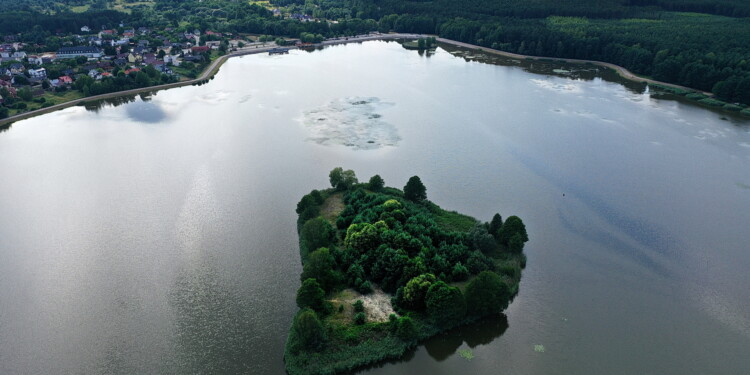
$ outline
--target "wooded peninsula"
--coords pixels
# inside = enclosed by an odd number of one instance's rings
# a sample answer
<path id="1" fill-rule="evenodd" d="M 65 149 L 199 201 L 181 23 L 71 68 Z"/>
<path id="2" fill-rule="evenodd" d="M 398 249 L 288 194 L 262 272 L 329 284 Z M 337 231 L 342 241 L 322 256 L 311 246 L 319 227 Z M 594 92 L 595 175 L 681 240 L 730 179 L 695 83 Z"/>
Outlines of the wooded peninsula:
<path id="1" fill-rule="evenodd" d="M 510 216 L 504 220 L 496 213 L 490 222 L 483 223 L 469 216 L 443 209 L 427 199 L 426 188 L 418 176 L 411 177 L 402 190 L 386 186 L 379 174 L 360 184 L 353 171 L 336 168 L 329 175 L 332 188 L 311 191 L 297 203 L 300 255 L 303 265 L 296 301 L 299 308 L 289 332 L 284 355 L 287 372 L 292 375 L 307 374 L 333 374 L 348 371 L 387 359 L 398 358 L 420 341 L 452 328 L 473 322 L 483 317 L 501 313 L 518 293 L 522 270 L 527 262 L 522 250 L 529 237 L 520 217 Z"/>

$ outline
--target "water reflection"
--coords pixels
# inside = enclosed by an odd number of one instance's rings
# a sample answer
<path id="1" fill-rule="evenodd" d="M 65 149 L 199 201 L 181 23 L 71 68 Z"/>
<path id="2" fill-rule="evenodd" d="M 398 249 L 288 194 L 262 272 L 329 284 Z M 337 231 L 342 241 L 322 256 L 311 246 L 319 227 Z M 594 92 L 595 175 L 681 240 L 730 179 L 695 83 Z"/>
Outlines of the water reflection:
<path id="1" fill-rule="evenodd" d="M 146 92 L 134 95 L 125 95 L 109 98 L 91 101 L 86 101 L 81 104 L 87 110 L 98 114 L 100 110 L 107 107 L 117 107 L 122 105 L 136 102 L 136 98 L 140 98 L 142 102 L 146 102 L 151 101 L 153 95 L 155 95 L 155 92 Z"/>
<path id="2" fill-rule="evenodd" d="M 229 284 L 222 279 L 213 261 L 203 261 L 185 268 L 179 273 L 173 290 L 170 294 L 169 304 L 173 309 L 176 316 L 176 337 L 178 373 L 205 374 L 215 374 L 220 373 L 235 374 L 248 372 L 250 365 L 246 361 L 252 349 L 252 340 L 255 332 L 251 323 L 250 309 L 245 301 L 237 296 Z"/>
<path id="3" fill-rule="evenodd" d="M 507 330 L 509 326 L 506 314 L 499 314 L 499 315 L 488 317 L 472 324 L 454 329 L 428 340 L 424 345 L 427 352 L 432 358 L 439 362 L 444 360 L 455 354 L 464 342 L 472 349 L 480 345 L 485 345 L 490 343 L 495 339 L 499 337 Z"/>
<path id="4" fill-rule="evenodd" d="M 85 109 L 92 112 L 97 113 L 102 109 L 108 107 L 116 107 L 125 104 L 131 103 L 136 101 L 136 95 L 124 95 L 126 96 L 121 96 L 110 98 L 93 101 L 87 101 L 82 103 Z"/>
<path id="5" fill-rule="evenodd" d="M 137 102 L 125 107 L 125 111 L 128 117 L 138 122 L 145 123 L 158 123 L 163 121 L 167 118 L 168 114 L 160 105 L 150 101 L 150 97 L 145 100 Z"/>
<path id="6" fill-rule="evenodd" d="M 6 124 L 0 124 L 0 133 L 4 132 L 8 130 L 12 127 L 12 123 L 8 123 Z"/>

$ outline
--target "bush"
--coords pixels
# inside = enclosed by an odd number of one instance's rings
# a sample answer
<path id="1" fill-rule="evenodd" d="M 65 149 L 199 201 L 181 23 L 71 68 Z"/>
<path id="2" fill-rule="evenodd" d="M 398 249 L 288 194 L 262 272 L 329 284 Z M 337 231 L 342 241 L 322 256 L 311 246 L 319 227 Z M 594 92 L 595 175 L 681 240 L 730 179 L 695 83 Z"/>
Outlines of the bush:
<path id="1" fill-rule="evenodd" d="M 315 278 L 309 278 L 304 280 L 297 292 L 296 301 L 298 307 L 302 309 L 306 308 L 310 308 L 319 312 L 323 311 L 325 293 Z"/>
<path id="2" fill-rule="evenodd" d="M 720 107 L 724 106 L 725 102 L 711 98 L 706 98 L 698 101 L 698 102 L 703 104 L 706 105 L 714 107 Z"/>
<path id="3" fill-rule="evenodd" d="M 317 217 L 307 221 L 302 227 L 300 231 L 300 244 L 302 248 L 302 260 L 305 261 L 309 253 L 321 248 L 329 246 L 335 235 L 335 231 L 328 221 L 321 217 Z"/>
<path id="4" fill-rule="evenodd" d="M 468 269 L 459 262 L 454 265 L 454 266 L 451 273 L 451 278 L 455 281 L 459 282 L 460 281 L 464 281 L 468 279 L 469 273 Z"/>
<path id="5" fill-rule="evenodd" d="M 437 281 L 433 274 L 428 273 L 420 275 L 409 280 L 403 290 L 402 299 L 398 302 L 405 308 L 417 311 L 422 311 L 426 308 L 425 298 L 430 287 Z"/>
<path id="6" fill-rule="evenodd" d="M 691 100 L 700 100 L 706 98 L 707 98 L 707 96 L 701 93 L 694 92 L 694 93 L 687 94 L 686 97 L 687 98 Z"/>
<path id="7" fill-rule="evenodd" d="M 357 300 L 353 305 L 354 311 L 358 313 L 363 312 L 364 312 L 364 305 L 362 300 Z"/>
<path id="8" fill-rule="evenodd" d="M 325 341 L 325 334 L 322 323 L 319 320 L 315 312 L 310 309 L 304 309 L 298 313 L 294 321 L 293 326 L 299 346 L 299 350 L 307 350 L 316 351 L 322 349 Z"/>
<path id="9" fill-rule="evenodd" d="M 359 312 L 354 315 L 354 320 L 355 324 L 359 325 L 363 325 L 366 321 L 366 316 L 364 312 Z"/>
<path id="10" fill-rule="evenodd" d="M 502 278 L 493 272 L 489 271 L 483 271 L 473 280 L 467 286 L 465 292 L 465 296 L 468 314 L 476 316 L 483 316 L 495 313 L 498 313 L 507 307 L 511 296 L 510 288 Z"/>
<path id="11" fill-rule="evenodd" d="M 372 293 L 372 287 L 370 282 L 366 280 L 362 281 L 356 285 L 356 289 L 359 293 L 364 294 L 368 294 Z"/>
<path id="12" fill-rule="evenodd" d="M 734 104 L 725 104 L 723 107 L 724 110 L 733 111 L 738 112 L 742 110 L 742 107 L 739 106 Z"/>
<path id="13" fill-rule="evenodd" d="M 524 245 L 523 237 L 522 237 L 521 233 L 515 233 L 510 239 L 508 243 L 508 248 L 510 252 L 515 253 L 521 253 L 523 249 Z"/>
<path id="14" fill-rule="evenodd" d="M 459 321 L 466 315 L 466 302 L 460 290 L 457 288 L 449 286 L 442 281 L 438 281 L 431 286 L 428 291 L 425 300 L 428 315 L 440 326 L 446 326 Z"/>
<path id="15" fill-rule="evenodd" d="M 335 270 L 335 261 L 333 257 L 330 253 L 329 249 L 325 248 L 321 248 L 311 253 L 303 267 L 303 271 L 301 275 L 301 280 L 305 280 L 311 278 L 316 279 L 324 291 L 330 291 L 335 284 L 339 281 L 338 276 Z"/>
<path id="16" fill-rule="evenodd" d="M 415 339 L 417 335 L 417 331 L 413 321 L 410 317 L 406 316 L 398 319 L 398 322 L 396 330 L 396 335 L 400 338 L 405 341 L 410 341 Z"/>

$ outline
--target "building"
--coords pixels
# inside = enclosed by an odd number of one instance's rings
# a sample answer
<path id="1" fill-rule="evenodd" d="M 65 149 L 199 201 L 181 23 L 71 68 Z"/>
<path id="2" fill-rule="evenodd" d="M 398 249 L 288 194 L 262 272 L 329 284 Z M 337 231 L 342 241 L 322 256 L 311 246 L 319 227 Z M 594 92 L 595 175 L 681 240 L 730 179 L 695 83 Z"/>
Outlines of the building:
<path id="1" fill-rule="evenodd" d="M 62 47 L 58 50 L 57 54 L 57 58 L 61 59 L 70 58 L 74 58 L 80 56 L 84 56 L 88 58 L 98 58 L 103 55 L 102 51 L 98 48 L 91 46 L 78 46 L 74 47 Z"/>
<path id="2" fill-rule="evenodd" d="M 192 53 L 195 54 L 207 52 L 210 50 L 210 47 L 206 46 L 195 46 L 191 48 Z"/>
<path id="3" fill-rule="evenodd" d="M 23 64 L 19 63 L 12 63 L 14 64 L 10 64 L 8 68 L 9 68 L 10 71 L 12 75 L 21 74 L 25 71 L 25 68 Z"/>
<path id="4" fill-rule="evenodd" d="M 31 78 L 38 78 L 43 79 L 47 77 L 46 69 L 44 68 L 40 68 L 38 69 L 29 69 L 28 72 Z"/>

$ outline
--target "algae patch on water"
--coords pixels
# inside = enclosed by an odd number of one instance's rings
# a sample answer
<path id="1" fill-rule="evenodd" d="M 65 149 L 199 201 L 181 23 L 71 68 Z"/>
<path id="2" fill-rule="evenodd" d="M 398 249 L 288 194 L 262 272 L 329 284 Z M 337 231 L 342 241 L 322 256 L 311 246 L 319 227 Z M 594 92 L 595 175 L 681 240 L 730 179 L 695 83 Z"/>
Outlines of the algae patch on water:
<path id="1" fill-rule="evenodd" d="M 358 150 L 367 150 L 380 148 L 386 146 L 395 146 L 401 139 L 395 126 L 385 121 L 381 112 L 394 104 L 385 102 L 375 97 L 346 97 L 333 100 L 318 108 L 305 111 L 302 118 L 302 123 L 310 133 L 309 139 L 321 145 L 341 145 Z"/>
<path id="2" fill-rule="evenodd" d="M 468 360 L 472 360 L 474 357 L 472 350 L 468 349 L 460 349 L 462 350 L 458 350 L 458 354 L 463 358 L 464 358 Z"/>

